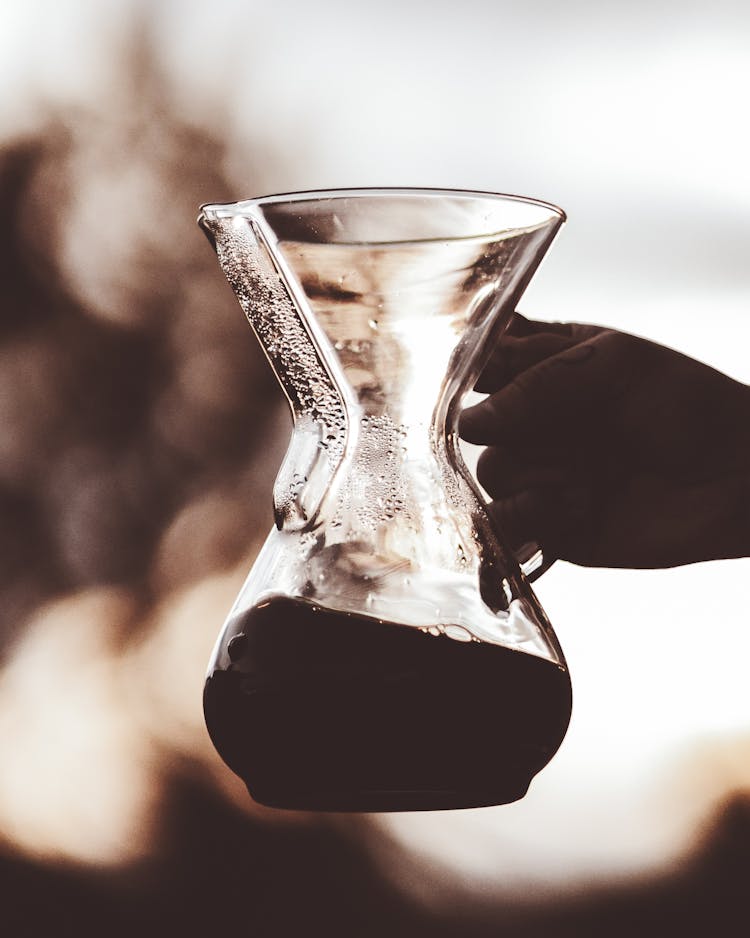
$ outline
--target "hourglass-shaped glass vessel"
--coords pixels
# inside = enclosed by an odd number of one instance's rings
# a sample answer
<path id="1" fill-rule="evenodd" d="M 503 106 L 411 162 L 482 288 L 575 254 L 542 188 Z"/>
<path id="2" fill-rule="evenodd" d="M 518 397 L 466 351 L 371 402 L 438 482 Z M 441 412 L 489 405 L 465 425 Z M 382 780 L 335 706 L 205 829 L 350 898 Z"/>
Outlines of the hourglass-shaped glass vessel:
<path id="1" fill-rule="evenodd" d="M 210 735 L 221 755 L 259 802 L 286 808 L 365 811 L 450 808 L 505 803 L 522 797 L 535 773 L 552 758 L 564 735 L 570 717 L 570 681 L 556 638 L 515 557 L 506 548 L 458 451 L 455 426 L 464 393 L 471 388 L 518 299 L 563 221 L 559 208 L 521 198 L 455 191 L 401 189 L 303 193 L 202 208 L 201 222 L 290 403 L 295 429 L 273 493 L 276 528 L 272 530 L 222 630 L 209 670 L 203 703 Z"/>

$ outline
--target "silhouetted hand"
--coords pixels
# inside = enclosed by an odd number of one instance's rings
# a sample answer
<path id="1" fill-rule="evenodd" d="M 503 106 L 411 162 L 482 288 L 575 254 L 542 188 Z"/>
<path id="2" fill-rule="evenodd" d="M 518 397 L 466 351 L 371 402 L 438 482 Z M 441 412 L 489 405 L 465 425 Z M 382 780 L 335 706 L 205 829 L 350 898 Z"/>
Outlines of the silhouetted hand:
<path id="1" fill-rule="evenodd" d="M 704 560 L 745 556 L 750 553 L 750 388 L 707 366 L 658 344 L 613 330 L 589 325 L 532 322 L 516 315 L 475 387 L 491 396 L 462 413 L 459 434 L 468 441 L 488 446 L 478 462 L 478 479 L 493 499 L 490 508 L 502 533 L 514 548 L 535 540 L 547 555 L 589 566 L 632 567 L 664 567 Z"/>

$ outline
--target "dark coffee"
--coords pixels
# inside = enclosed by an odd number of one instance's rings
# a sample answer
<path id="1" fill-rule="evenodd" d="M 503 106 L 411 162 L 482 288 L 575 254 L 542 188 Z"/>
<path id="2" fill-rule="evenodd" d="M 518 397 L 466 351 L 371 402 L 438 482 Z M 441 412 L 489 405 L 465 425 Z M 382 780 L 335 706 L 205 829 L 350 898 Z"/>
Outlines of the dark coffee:
<path id="1" fill-rule="evenodd" d="M 225 762 L 244 780 L 254 800 L 270 806 L 305 810 L 390 811 L 462 808 L 507 803 L 523 797 L 533 776 L 548 762 L 562 741 L 570 718 L 571 688 L 567 671 L 545 659 L 485 642 L 460 642 L 411 627 L 326 610 L 309 603 L 276 596 L 235 619 L 222 638 L 230 661 L 225 669 L 215 669 L 206 682 L 203 707 L 210 736 Z"/>

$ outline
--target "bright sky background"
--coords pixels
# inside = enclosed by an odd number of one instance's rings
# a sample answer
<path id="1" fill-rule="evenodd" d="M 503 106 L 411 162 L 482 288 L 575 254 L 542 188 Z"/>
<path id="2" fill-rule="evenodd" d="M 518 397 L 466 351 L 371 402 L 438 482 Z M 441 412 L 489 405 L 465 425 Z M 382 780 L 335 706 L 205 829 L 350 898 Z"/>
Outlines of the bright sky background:
<path id="1" fill-rule="evenodd" d="M 364 7 L 350 2 L 165 2 L 147 4 L 160 46 L 165 73 L 184 91 L 184 110 L 210 122 L 233 144 L 237 199 L 266 194 L 244 189 L 243 141 L 259 137 L 291 158 L 272 167 L 270 190 L 383 185 L 426 185 L 510 192 L 552 201 L 567 210 L 569 220 L 521 304 L 528 316 L 598 322 L 657 339 L 750 382 L 750 134 L 746 111 L 750 94 L 750 5 L 737 2 L 526 2 L 382 0 Z M 520 805 L 492 810 L 395 817 L 382 821 L 400 841 L 446 864 L 459 864 L 474 883 L 545 885 L 631 872 L 666 861 L 687 846 L 696 824 L 731 787 L 750 784 L 750 693 L 746 673 L 750 650 L 750 619 L 746 601 L 749 559 L 659 572 L 588 571 L 558 563 L 538 584 L 538 592 L 568 657 L 574 681 L 575 717 L 562 750 Z M 136 4 L 87 0 L 41 3 L 0 2 L 0 131 L 31 127 L 38 118 L 34 87 L 48 100 L 87 101 L 118 82 L 110 69 L 111 50 Z"/>

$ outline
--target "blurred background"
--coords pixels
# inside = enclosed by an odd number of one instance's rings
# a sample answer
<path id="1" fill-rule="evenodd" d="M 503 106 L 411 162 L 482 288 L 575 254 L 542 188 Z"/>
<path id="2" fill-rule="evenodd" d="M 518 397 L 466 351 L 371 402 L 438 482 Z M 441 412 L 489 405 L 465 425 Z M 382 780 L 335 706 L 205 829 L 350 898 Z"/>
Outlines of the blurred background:
<path id="1" fill-rule="evenodd" d="M 338 0 L 257 2 L 1 1 L 0 16 L 0 899 L 8 935 L 218 935 L 229 929 L 262 935 L 565 936 L 741 933 L 750 850 L 750 633 L 746 597 L 750 560 L 727 561 L 664 571 L 585 570 L 558 562 L 536 588 L 567 654 L 576 693 L 572 726 L 562 749 L 520 804 L 494 809 L 380 817 L 290 814 L 258 808 L 214 754 L 203 727 L 200 696 L 209 649 L 271 523 L 270 492 L 289 435 L 285 406 L 212 252 L 194 223 L 198 204 L 293 190 L 353 186 L 441 186 L 517 193 L 560 204 L 570 218 L 520 305 L 529 317 L 602 323 L 653 338 L 750 382 L 750 136 L 745 115 L 750 91 L 750 7 L 740 2 L 662 2 L 385 0 L 360 6 Z"/>

